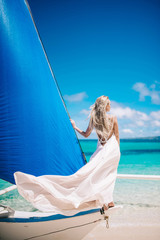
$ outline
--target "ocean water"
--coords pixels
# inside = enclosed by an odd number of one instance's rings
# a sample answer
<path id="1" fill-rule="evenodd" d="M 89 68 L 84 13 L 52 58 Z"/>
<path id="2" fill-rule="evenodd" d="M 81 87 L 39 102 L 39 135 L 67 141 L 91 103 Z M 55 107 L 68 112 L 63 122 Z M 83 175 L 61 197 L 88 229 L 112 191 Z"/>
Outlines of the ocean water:
<path id="1" fill-rule="evenodd" d="M 119 226 L 122 225 L 160 225 L 160 180 L 139 180 L 117 179 L 116 182 L 114 192 L 114 201 L 116 205 L 122 205 L 123 209 L 119 212 L 115 213 L 112 217 L 111 225 Z M 160 141 L 158 140 L 145 139 L 143 140 L 137 139 L 131 140 L 120 140 L 120 147 L 121 155 L 120 162 L 118 168 L 118 174 L 133 174 L 160 175 Z M 97 141 L 93 140 L 82 140 L 81 145 L 86 155 L 87 161 L 95 150 L 97 145 Z"/>
<path id="2" fill-rule="evenodd" d="M 141 222 L 150 221 L 150 218 L 152 218 L 152 223 L 156 224 L 160 223 L 160 180 L 139 180 L 117 179 L 116 181 L 114 193 L 114 200 L 115 204 L 119 204 L 124 206 L 123 210 L 121 214 L 126 217 L 126 220 L 130 215 L 130 221 L 135 222 L 139 221 Z M 139 174 L 160 175 L 160 140 L 134 140 L 121 140 L 120 146 L 121 156 L 119 165 L 118 169 L 118 173 L 122 174 Z M 25 200 L 18 194 L 17 190 L 14 190 L 1 196 L 0 197 L 0 203 L 12 207 L 16 210 L 33 211 L 37 211 L 32 205 Z M 93 153 L 96 149 L 97 144 L 97 140 L 80 140 L 81 146 L 86 156 L 88 162 Z M 0 179 L 0 188 L 1 190 L 11 185 Z"/>

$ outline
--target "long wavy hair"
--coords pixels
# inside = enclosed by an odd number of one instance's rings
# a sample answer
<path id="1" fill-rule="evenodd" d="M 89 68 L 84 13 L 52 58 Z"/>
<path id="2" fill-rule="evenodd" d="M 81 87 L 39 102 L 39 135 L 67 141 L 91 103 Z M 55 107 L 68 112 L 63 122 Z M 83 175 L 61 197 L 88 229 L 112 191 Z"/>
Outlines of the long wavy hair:
<path id="1" fill-rule="evenodd" d="M 94 103 L 91 107 L 90 117 L 90 121 L 89 125 L 91 129 L 94 128 L 95 128 L 96 132 L 98 136 L 99 140 L 104 141 L 108 138 L 113 127 L 113 117 L 106 114 L 106 106 L 110 104 L 110 101 L 108 97 L 104 95 L 98 98 L 97 97 L 95 104 Z"/>

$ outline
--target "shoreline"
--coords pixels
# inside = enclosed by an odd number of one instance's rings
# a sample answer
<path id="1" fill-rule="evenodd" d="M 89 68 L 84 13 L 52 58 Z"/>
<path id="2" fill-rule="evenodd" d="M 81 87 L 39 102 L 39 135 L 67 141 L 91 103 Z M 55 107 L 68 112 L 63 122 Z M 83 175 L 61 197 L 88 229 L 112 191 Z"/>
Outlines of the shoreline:
<path id="1" fill-rule="evenodd" d="M 138 141 L 136 140 L 141 141 L 145 141 L 143 142 L 148 141 L 153 141 L 153 142 L 155 141 L 158 142 L 156 141 L 160 142 L 160 136 L 150 136 L 148 137 L 141 137 L 135 138 L 137 137 L 127 138 L 120 138 L 120 140 L 125 141 L 130 141 L 134 140 L 133 141 L 135 140 Z M 79 140 L 81 141 L 85 141 L 89 140 L 94 141 L 99 140 L 96 138 L 86 138 L 88 139 L 82 138 L 80 136 Z"/>
<path id="2" fill-rule="evenodd" d="M 122 226 L 113 226 L 108 229 L 105 227 L 105 223 L 101 223 L 98 225 L 87 235 L 82 240 L 126 240 L 152 240 L 159 240 L 160 238 L 160 224 L 154 225 L 142 225 L 144 226 L 139 225 L 127 226 L 126 225 Z"/>
<path id="3" fill-rule="evenodd" d="M 107 230 L 105 221 L 100 222 L 90 233 L 83 238 L 83 240 L 136 240 L 159 240 L 160 238 L 160 208 L 158 207 L 149 207 L 135 208 L 135 206 L 131 206 L 129 207 L 124 205 L 122 210 L 117 210 L 117 211 L 109 217 L 109 227 Z"/>

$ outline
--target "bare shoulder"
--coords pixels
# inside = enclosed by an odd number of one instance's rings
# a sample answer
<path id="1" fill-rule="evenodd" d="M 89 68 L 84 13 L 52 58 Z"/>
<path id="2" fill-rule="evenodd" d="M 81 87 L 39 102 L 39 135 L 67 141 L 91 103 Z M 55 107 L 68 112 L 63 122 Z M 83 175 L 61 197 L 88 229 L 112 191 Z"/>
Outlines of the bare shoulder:
<path id="1" fill-rule="evenodd" d="M 117 120 L 117 116 L 115 115 L 113 115 L 113 118 L 116 122 Z"/>
<path id="2" fill-rule="evenodd" d="M 113 120 L 114 120 L 115 115 L 111 114 L 108 114 L 106 115 L 108 119 Z"/>
<path id="3" fill-rule="evenodd" d="M 118 124 L 117 117 L 116 115 L 112 115 L 113 117 L 113 122 L 114 124 Z"/>
<path id="4" fill-rule="evenodd" d="M 116 115 L 110 114 L 107 116 L 111 119 L 116 120 L 117 119 Z"/>

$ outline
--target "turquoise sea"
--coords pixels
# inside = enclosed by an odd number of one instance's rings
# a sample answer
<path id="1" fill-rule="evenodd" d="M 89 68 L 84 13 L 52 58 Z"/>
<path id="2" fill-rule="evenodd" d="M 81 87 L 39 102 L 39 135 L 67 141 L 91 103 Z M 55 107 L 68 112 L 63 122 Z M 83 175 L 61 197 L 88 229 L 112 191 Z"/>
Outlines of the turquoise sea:
<path id="1" fill-rule="evenodd" d="M 158 223 L 158 221 L 160 222 L 160 180 L 131 180 L 117 179 L 114 192 L 114 200 L 116 204 L 124 205 L 125 209 L 126 217 L 130 211 L 130 214 L 136 211 L 143 213 L 142 215 L 143 216 L 147 214 L 153 218 L 152 222 Z M 155 138 L 151 139 L 126 139 L 120 141 L 120 145 L 121 157 L 118 169 L 118 173 L 122 174 L 141 174 L 156 175 L 160 175 L 160 138 Z M 12 207 L 17 210 L 36 211 L 36 209 L 32 206 L 18 194 L 17 190 L 14 190 L 1 196 L 0 197 L 0 203 Z M 96 149 L 97 144 L 97 140 L 80 140 L 81 146 L 86 156 L 87 161 L 89 161 L 90 157 Z M 10 184 L 4 181 L 0 180 L 0 189 L 3 189 L 9 186 Z M 144 220 L 142 217 L 142 221 Z"/>
<path id="2" fill-rule="evenodd" d="M 118 169 L 118 173 L 131 174 L 147 174 L 160 175 L 160 139 L 155 140 L 155 139 L 151 140 L 147 139 L 143 140 L 139 139 L 132 139 L 134 140 L 129 139 L 125 139 L 120 141 L 120 148 L 121 156 L 120 163 Z M 97 144 L 97 140 L 81 140 L 80 143 L 85 154 L 87 160 L 88 162 L 90 158 L 93 153 L 96 149 Z"/>
<path id="3" fill-rule="evenodd" d="M 116 205 L 122 205 L 123 209 L 114 214 L 111 219 L 111 226 L 116 225 L 116 226 L 125 225 L 160 225 L 160 180 L 139 180 L 117 179 L 116 181 L 114 193 L 114 201 Z M 156 175 L 160 175 L 160 138 L 149 138 L 147 139 L 125 139 L 120 141 L 120 146 L 121 156 L 118 171 L 119 174 L 137 174 Z M 97 142 L 96 140 L 81 140 L 81 145 L 84 152 L 88 161 L 93 152 L 96 150 Z"/>

